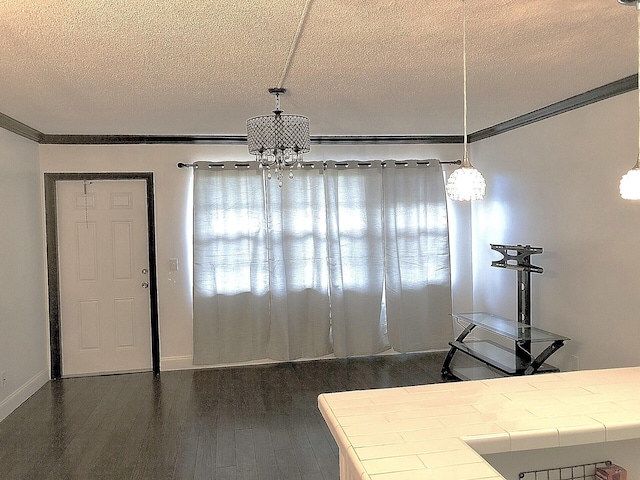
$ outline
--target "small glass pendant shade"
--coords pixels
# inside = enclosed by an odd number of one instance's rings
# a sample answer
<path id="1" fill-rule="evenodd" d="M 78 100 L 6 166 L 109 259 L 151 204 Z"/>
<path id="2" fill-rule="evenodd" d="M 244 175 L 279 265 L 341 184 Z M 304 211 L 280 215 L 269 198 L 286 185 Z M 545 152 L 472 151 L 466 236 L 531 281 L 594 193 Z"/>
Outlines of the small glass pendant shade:
<path id="1" fill-rule="evenodd" d="M 622 199 L 629 200 L 640 200 L 640 154 L 639 152 L 638 158 L 633 168 L 624 175 L 620 181 L 619 188 Z M 640 70 L 640 1 L 618 0 L 622 5 L 635 5 L 637 10 L 637 22 L 638 34 L 637 38 L 638 44 L 638 67 Z M 640 87 L 639 89 L 638 106 L 640 115 Z M 640 152 L 640 134 L 638 138 L 639 143 L 638 148 Z"/>
<path id="2" fill-rule="evenodd" d="M 640 157 L 635 166 L 624 175 L 620 181 L 620 194 L 623 199 L 628 200 L 640 200 Z"/>
<path id="3" fill-rule="evenodd" d="M 451 200 L 460 201 L 464 201 L 479 200 L 484 198 L 486 187 L 486 183 L 484 178 L 480 172 L 470 163 L 468 152 L 467 107 L 467 71 L 466 48 L 466 23 L 465 0 L 463 0 L 463 103 L 464 151 L 461 166 L 454 171 L 449 177 L 446 186 L 446 192 Z"/>
<path id="4" fill-rule="evenodd" d="M 452 200 L 461 201 L 467 201 L 483 199 L 485 195 L 486 185 L 485 179 L 482 175 L 476 168 L 469 164 L 468 166 L 463 165 L 458 168 L 449 176 L 446 187 L 447 193 Z"/>

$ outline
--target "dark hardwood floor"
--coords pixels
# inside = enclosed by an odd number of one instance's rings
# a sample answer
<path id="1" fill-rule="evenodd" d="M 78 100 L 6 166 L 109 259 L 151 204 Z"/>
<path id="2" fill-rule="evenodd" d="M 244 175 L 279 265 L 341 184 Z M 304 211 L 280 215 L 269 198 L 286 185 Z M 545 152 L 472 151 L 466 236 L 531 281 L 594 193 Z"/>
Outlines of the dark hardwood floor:
<path id="1" fill-rule="evenodd" d="M 149 373 L 66 379 L 48 383 L 0 424 L 0 479 L 18 480 L 103 479 L 311 479 L 337 480 L 339 476 L 337 447 L 317 407 L 317 396 L 321 393 L 441 382 L 440 371 L 445 353 L 431 353 L 289 363 L 265 366 L 165 372 L 156 377 Z"/>

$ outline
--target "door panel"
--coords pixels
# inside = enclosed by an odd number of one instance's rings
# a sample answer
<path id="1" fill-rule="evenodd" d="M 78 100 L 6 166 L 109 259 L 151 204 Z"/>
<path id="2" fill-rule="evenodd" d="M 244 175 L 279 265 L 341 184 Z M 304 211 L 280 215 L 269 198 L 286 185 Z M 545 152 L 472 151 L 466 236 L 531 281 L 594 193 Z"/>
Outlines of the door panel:
<path id="1" fill-rule="evenodd" d="M 150 322 L 150 300 L 148 287 L 148 242 L 146 184 L 144 180 L 95 180 L 90 182 L 76 181 L 57 181 L 58 252 L 59 256 L 62 360 L 62 375 L 67 376 L 150 370 L 152 364 Z"/>

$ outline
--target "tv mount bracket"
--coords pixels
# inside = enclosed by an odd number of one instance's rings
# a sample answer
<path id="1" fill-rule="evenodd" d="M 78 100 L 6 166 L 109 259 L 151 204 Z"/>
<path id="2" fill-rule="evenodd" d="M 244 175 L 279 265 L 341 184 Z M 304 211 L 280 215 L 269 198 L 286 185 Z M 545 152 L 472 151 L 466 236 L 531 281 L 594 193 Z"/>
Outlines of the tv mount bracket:
<path id="1" fill-rule="evenodd" d="M 530 245 L 506 245 L 490 244 L 491 249 L 503 254 L 502 260 L 492 261 L 491 265 L 495 267 L 516 270 L 518 273 L 517 283 L 518 299 L 518 317 L 517 321 L 527 325 L 531 325 L 531 290 L 530 286 L 531 272 L 541 274 L 543 273 L 543 268 L 532 264 L 530 257 L 534 254 L 540 254 L 544 251 L 542 247 L 533 247 Z"/>

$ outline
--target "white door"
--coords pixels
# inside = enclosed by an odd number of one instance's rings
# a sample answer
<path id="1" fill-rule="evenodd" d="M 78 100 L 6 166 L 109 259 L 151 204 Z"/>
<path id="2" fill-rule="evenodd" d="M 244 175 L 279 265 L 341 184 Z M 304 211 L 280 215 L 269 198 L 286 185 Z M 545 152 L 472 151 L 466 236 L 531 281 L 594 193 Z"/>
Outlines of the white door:
<path id="1" fill-rule="evenodd" d="M 62 359 L 62 375 L 67 376 L 150 370 L 152 363 L 149 282 L 146 184 L 144 180 L 94 180 L 90 181 L 57 181 L 57 211 Z"/>

